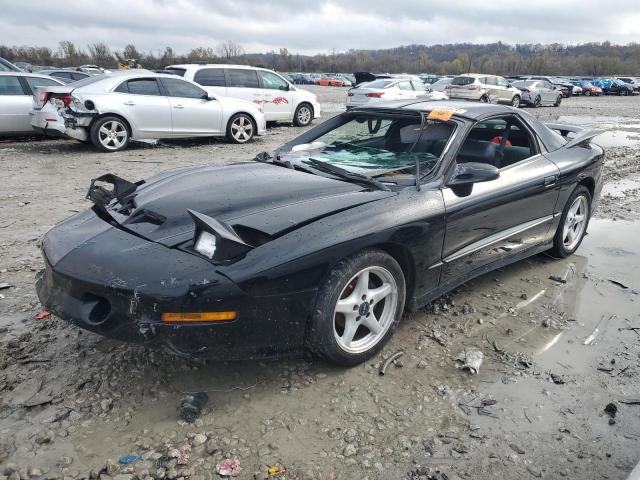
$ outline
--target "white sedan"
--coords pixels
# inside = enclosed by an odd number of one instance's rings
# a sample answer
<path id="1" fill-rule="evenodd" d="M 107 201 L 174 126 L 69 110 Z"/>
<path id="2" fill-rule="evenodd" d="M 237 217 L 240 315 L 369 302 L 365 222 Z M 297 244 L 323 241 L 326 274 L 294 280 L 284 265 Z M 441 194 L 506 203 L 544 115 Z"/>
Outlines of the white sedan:
<path id="1" fill-rule="evenodd" d="M 247 101 L 213 96 L 194 83 L 172 75 L 160 74 L 145 70 L 125 70 L 93 76 L 64 87 L 39 88 L 34 94 L 34 110 L 31 123 L 34 129 L 47 133 L 60 134 L 83 141 L 91 141 L 98 149 L 108 152 L 115 152 L 126 148 L 131 140 L 216 136 L 225 137 L 232 143 L 246 143 L 255 136 L 266 133 L 266 124 L 264 116 L 257 106 Z"/>
<path id="2" fill-rule="evenodd" d="M 347 94 L 347 108 L 351 108 L 367 104 L 372 101 L 387 100 L 412 100 L 416 99 L 431 100 L 447 100 L 448 96 L 442 92 L 430 92 L 428 88 L 421 80 L 403 79 L 392 79 L 380 79 L 361 84 L 349 90 Z"/>

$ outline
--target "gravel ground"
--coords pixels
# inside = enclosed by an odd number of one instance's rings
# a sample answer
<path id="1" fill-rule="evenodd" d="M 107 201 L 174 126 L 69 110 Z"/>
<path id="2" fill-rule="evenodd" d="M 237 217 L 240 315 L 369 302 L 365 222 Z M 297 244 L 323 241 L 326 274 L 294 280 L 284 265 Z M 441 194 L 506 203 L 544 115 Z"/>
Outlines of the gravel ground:
<path id="1" fill-rule="evenodd" d="M 223 458 L 238 459 L 242 467 L 239 479 L 268 478 L 266 466 L 286 465 L 288 472 L 275 478 L 304 479 L 457 479 L 529 478 L 624 479 L 640 456 L 640 406 L 623 402 L 637 398 L 640 348 L 638 340 L 640 272 L 630 267 L 639 261 L 640 147 L 640 97 L 567 98 L 560 107 L 528 111 L 545 118 L 607 128 L 600 140 L 607 150 L 605 195 L 578 254 L 560 261 L 540 255 L 476 279 L 419 312 L 405 315 L 398 331 L 380 355 L 364 365 L 346 371 L 306 357 L 275 361 L 226 363 L 189 360 L 97 337 L 52 317 L 36 320 L 40 308 L 33 288 L 34 274 L 43 266 L 36 243 L 52 225 L 88 205 L 83 198 L 90 179 L 108 171 L 135 180 L 162 169 L 202 163 L 224 164 L 249 159 L 300 134 L 304 130 L 286 126 L 270 128 L 267 135 L 248 145 L 238 146 L 211 140 L 161 142 L 155 145 L 137 144 L 120 154 L 100 154 L 87 145 L 65 140 L 0 141 L 0 164 L 4 175 L 0 188 L 0 284 L 10 284 L 0 292 L 0 480 L 99 478 L 103 480 L 218 478 L 215 466 Z M 177 408 L 187 392 L 204 392 L 210 396 L 199 419 L 192 425 L 179 420 Z M 455 367 L 458 352 L 473 348 L 485 353 L 478 376 Z M 308 87 L 317 91 L 329 117 L 343 107 L 345 89 Z M 379 377 L 378 365 L 397 350 L 406 353 Z M 118 465 L 118 458 L 131 453 L 143 458 L 132 465 Z M 608 415 L 604 407 L 613 402 L 618 414 Z M 584 345 L 591 333 L 596 339 Z"/>

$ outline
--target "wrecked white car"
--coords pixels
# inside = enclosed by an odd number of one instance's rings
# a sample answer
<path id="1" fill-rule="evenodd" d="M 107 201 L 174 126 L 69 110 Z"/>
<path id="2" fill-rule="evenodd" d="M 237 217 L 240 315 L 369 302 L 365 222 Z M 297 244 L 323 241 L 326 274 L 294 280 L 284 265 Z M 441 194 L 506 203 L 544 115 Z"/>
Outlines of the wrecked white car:
<path id="1" fill-rule="evenodd" d="M 266 123 L 263 113 L 251 102 L 228 98 L 219 98 L 209 94 L 196 84 L 170 75 L 159 74 L 144 70 L 126 70 L 90 77 L 67 86 L 40 88 L 34 91 L 34 108 L 30 125 L 37 131 L 51 135 L 62 135 L 82 141 L 89 141 L 102 151 L 113 152 L 126 148 L 131 140 L 215 136 L 225 137 L 233 143 L 246 143 L 255 136 L 266 133 Z"/>

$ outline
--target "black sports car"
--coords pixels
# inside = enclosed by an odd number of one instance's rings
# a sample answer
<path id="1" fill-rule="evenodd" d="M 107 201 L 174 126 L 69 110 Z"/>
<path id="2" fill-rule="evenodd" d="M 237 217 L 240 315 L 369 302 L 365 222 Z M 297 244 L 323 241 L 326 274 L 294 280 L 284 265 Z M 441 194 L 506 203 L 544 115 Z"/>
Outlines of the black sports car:
<path id="1" fill-rule="evenodd" d="M 415 310 L 475 276 L 546 250 L 559 258 L 572 254 L 580 245 L 601 190 L 602 148 L 590 142 L 599 131 L 586 132 L 563 125 L 544 125 L 524 111 L 496 105 L 465 102 L 402 102 L 353 109 L 326 121 L 273 152 L 257 155 L 256 161 L 221 167 L 205 166 L 176 169 L 134 183 L 110 174 L 94 180 L 87 195 L 94 206 L 56 225 L 42 240 L 46 267 L 37 278 L 37 293 L 45 308 L 80 327 L 121 340 L 166 346 L 178 354 L 234 358 L 283 355 L 307 349 L 343 365 L 356 365 L 378 352 L 396 329 L 405 308 Z"/>

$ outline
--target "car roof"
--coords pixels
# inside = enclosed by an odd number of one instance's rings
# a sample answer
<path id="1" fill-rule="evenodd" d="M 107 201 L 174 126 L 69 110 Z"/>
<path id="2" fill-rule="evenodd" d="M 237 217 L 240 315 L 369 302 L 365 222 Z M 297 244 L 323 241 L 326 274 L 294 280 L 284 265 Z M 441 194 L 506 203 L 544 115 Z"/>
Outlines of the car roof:
<path id="1" fill-rule="evenodd" d="M 244 69 L 248 69 L 270 71 L 274 71 L 267 68 L 260 67 L 256 67 L 249 65 L 222 64 L 173 64 L 163 68 L 165 69 L 172 68 L 181 68 L 185 69 L 192 68 L 225 68 Z"/>
<path id="2" fill-rule="evenodd" d="M 9 71 L 0 71 L 0 76 L 25 76 L 51 79 L 52 77 L 38 73 L 23 72 Z"/>
<path id="3" fill-rule="evenodd" d="M 435 109 L 454 110 L 454 116 L 475 120 L 486 115 L 497 114 L 505 114 L 514 113 L 514 108 L 504 105 L 467 101 L 415 101 L 409 102 L 405 101 L 380 101 L 368 106 L 356 107 L 352 111 L 361 111 L 387 109 L 392 110 L 430 111 Z"/>

